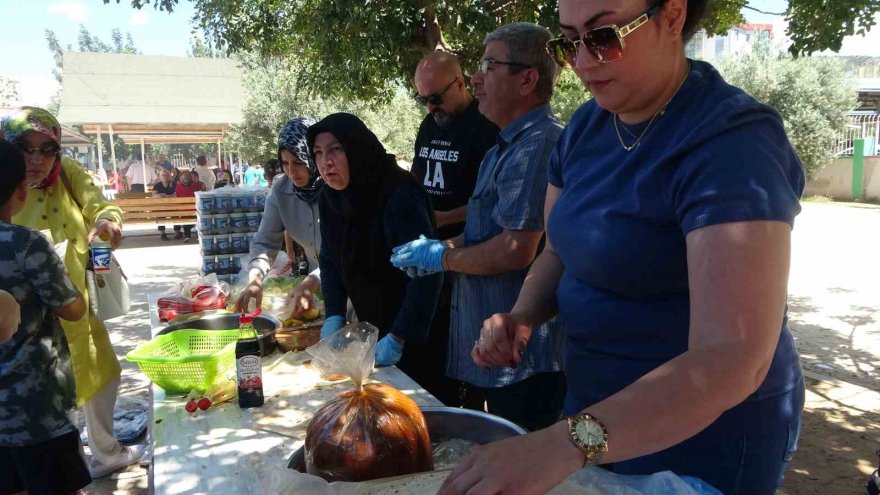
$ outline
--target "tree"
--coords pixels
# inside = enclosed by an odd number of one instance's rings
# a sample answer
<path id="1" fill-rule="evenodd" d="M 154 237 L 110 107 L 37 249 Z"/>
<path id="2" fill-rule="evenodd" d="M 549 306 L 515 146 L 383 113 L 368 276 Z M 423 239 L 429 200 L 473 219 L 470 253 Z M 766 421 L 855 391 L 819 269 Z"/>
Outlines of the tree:
<path id="1" fill-rule="evenodd" d="M 202 37 L 194 35 L 193 36 L 190 41 L 190 48 L 187 52 L 187 56 L 199 58 L 226 58 L 226 54 L 220 50 L 213 47 L 204 41 Z"/>
<path id="2" fill-rule="evenodd" d="M 782 116 L 787 134 L 803 163 L 808 177 L 815 178 L 824 166 L 833 158 L 831 145 L 835 138 L 847 125 L 846 113 L 852 110 L 857 102 L 855 88 L 845 75 L 840 61 L 829 57 L 806 57 L 796 58 L 786 55 L 773 57 L 766 48 L 755 47 L 752 54 L 736 59 L 727 59 L 718 67 L 728 82 L 743 89 L 760 101 L 776 109 Z"/>
<path id="3" fill-rule="evenodd" d="M 243 86 L 246 92 L 245 104 L 242 113 L 242 121 L 233 127 L 227 135 L 227 145 L 246 160 L 262 162 L 276 156 L 278 132 L 287 120 L 300 116 L 313 118 L 317 120 L 331 113 L 345 111 L 358 115 L 383 143 L 388 151 L 410 161 L 413 152 L 415 135 L 425 111 L 409 97 L 409 93 L 400 86 L 388 89 L 392 96 L 389 100 L 371 103 L 362 100 L 348 101 L 338 98 L 317 96 L 306 91 L 299 84 L 300 63 L 294 58 L 266 58 L 253 54 L 241 54 L 236 57 L 245 69 Z"/>
<path id="4" fill-rule="evenodd" d="M 391 83 L 410 80 L 415 65 L 422 55 L 437 48 L 444 48 L 457 52 L 466 68 L 474 67 L 481 52 L 483 37 L 500 24 L 515 21 L 529 21 L 552 27 L 557 25 L 557 1 L 537 0 L 477 0 L 457 2 L 421 0 L 304 0 L 289 2 L 274 0 L 191 0 L 195 7 L 194 20 L 216 47 L 230 53 L 255 50 L 264 55 L 284 55 L 295 53 L 308 64 L 302 65 L 301 84 L 323 94 L 356 97 L 390 96 Z M 839 49 L 843 36 L 864 32 L 874 25 L 874 15 L 880 12 L 878 0 L 791 0 L 784 14 L 789 22 L 789 34 L 793 41 L 792 53 L 805 54 L 826 49 Z M 707 17 L 701 25 L 712 35 L 743 22 L 742 9 L 749 8 L 746 0 L 709 0 Z M 133 6 L 139 9 L 149 4 L 160 10 L 172 11 L 180 0 L 130 0 Z"/>
<path id="5" fill-rule="evenodd" d="M 17 82 L 0 76 L 0 108 L 9 107 L 14 107 L 19 105 L 20 96 Z"/>

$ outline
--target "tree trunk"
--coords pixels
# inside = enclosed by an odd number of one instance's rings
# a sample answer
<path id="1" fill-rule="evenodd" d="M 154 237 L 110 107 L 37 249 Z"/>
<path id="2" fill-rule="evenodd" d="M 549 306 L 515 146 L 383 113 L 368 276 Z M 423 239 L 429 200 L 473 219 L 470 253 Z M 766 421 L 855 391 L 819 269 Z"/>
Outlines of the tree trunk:
<path id="1" fill-rule="evenodd" d="M 422 42 L 422 49 L 424 53 L 429 53 L 438 50 L 450 51 L 449 45 L 445 42 L 439 22 L 437 18 L 435 6 L 433 0 L 421 0 L 420 4 L 424 10 L 424 22 Z"/>

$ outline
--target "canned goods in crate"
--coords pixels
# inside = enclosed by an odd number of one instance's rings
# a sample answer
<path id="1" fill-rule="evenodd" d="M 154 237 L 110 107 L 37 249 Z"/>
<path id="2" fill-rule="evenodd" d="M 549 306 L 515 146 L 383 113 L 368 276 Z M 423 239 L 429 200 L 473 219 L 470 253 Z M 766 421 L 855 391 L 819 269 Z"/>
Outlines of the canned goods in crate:
<path id="1" fill-rule="evenodd" d="M 230 215 L 230 229 L 234 232 L 243 232 L 247 230 L 245 215 L 244 213 L 234 213 Z"/>
<path id="2" fill-rule="evenodd" d="M 236 253 L 242 253 L 247 252 L 248 248 L 246 242 L 246 234 L 242 233 L 235 233 L 230 236 L 231 252 Z"/>
<path id="3" fill-rule="evenodd" d="M 96 240 L 91 243 L 91 253 L 93 269 L 94 272 L 108 272 L 111 268 L 111 246 L 109 242 Z"/>
<path id="4" fill-rule="evenodd" d="M 261 218 L 261 214 L 258 212 L 251 212 L 246 214 L 246 220 L 245 220 L 248 230 L 253 231 L 257 230 L 260 224 Z"/>
<path id="5" fill-rule="evenodd" d="M 217 195 L 218 204 L 217 209 L 222 212 L 231 212 L 235 207 L 235 201 L 233 197 L 227 194 Z"/>
<path id="6" fill-rule="evenodd" d="M 217 252 L 221 254 L 225 254 L 231 252 L 231 241 L 229 235 L 216 235 L 215 238 L 215 248 Z"/>
<path id="7" fill-rule="evenodd" d="M 208 254 L 213 254 L 215 251 L 215 236 L 209 234 L 205 234 L 199 233 L 200 240 L 200 244 L 203 251 Z"/>
<path id="8" fill-rule="evenodd" d="M 214 256 L 207 256 L 203 258 L 202 265 L 202 270 L 204 274 L 213 273 L 217 271 L 217 258 Z"/>
<path id="9" fill-rule="evenodd" d="M 214 203 L 214 196 L 211 195 L 204 192 L 196 192 L 197 202 L 197 209 L 200 213 L 207 214 L 213 213 L 215 208 Z"/>
<path id="10" fill-rule="evenodd" d="M 225 233 L 229 231 L 230 223 L 230 219 L 228 214 L 216 214 L 213 219 L 214 229 L 215 233 L 220 234 Z"/>
<path id="11" fill-rule="evenodd" d="M 229 274 L 232 270 L 232 257 L 228 256 L 219 256 L 217 259 L 217 269 L 218 273 L 223 274 Z"/>
<path id="12" fill-rule="evenodd" d="M 250 249 L 253 245 L 255 237 L 255 233 L 253 232 L 247 232 L 245 236 L 245 240 L 247 248 Z"/>
<path id="13" fill-rule="evenodd" d="M 214 224 L 215 219 L 214 215 L 203 213 L 198 214 L 198 232 L 205 234 L 211 234 L 215 231 Z"/>
<path id="14" fill-rule="evenodd" d="M 257 207 L 259 211 L 263 211 L 263 210 L 265 206 L 266 198 L 266 194 L 258 194 L 257 197 Z"/>
<path id="15" fill-rule="evenodd" d="M 236 196 L 235 199 L 235 206 L 234 206 L 237 211 L 244 211 L 249 208 L 250 198 L 249 196 Z"/>

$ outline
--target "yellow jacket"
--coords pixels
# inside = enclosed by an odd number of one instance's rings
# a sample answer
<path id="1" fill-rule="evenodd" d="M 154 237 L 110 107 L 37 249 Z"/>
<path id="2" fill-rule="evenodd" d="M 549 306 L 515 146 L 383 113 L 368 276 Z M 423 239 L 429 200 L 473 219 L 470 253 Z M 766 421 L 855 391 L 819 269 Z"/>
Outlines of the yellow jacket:
<path id="1" fill-rule="evenodd" d="M 86 283 L 86 269 L 88 258 L 88 233 L 98 220 L 110 220 L 122 225 L 122 211 L 105 199 L 100 188 L 75 160 L 63 156 L 61 164 L 62 172 L 69 180 L 73 193 L 83 208 L 82 212 L 67 192 L 60 177 L 52 187 L 45 189 L 30 189 L 25 206 L 13 219 L 13 223 L 41 230 L 50 230 L 54 242 L 69 241 L 63 261 L 71 281 L 84 297 L 88 308 L 89 298 Z M 61 320 L 70 349 L 76 383 L 77 403 L 80 406 L 111 382 L 119 378 L 121 369 L 104 324 L 88 311 L 84 317 L 77 321 Z"/>

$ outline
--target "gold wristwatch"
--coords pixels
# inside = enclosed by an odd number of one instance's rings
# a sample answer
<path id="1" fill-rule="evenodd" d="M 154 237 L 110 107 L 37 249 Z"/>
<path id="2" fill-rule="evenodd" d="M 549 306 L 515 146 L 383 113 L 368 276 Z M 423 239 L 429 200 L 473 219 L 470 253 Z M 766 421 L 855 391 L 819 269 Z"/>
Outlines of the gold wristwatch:
<path id="1" fill-rule="evenodd" d="M 584 412 L 567 418 L 570 439 L 584 454 L 585 458 L 584 467 L 591 465 L 598 464 L 601 459 L 608 449 L 607 430 L 604 425 L 599 420 L 588 413 Z"/>

